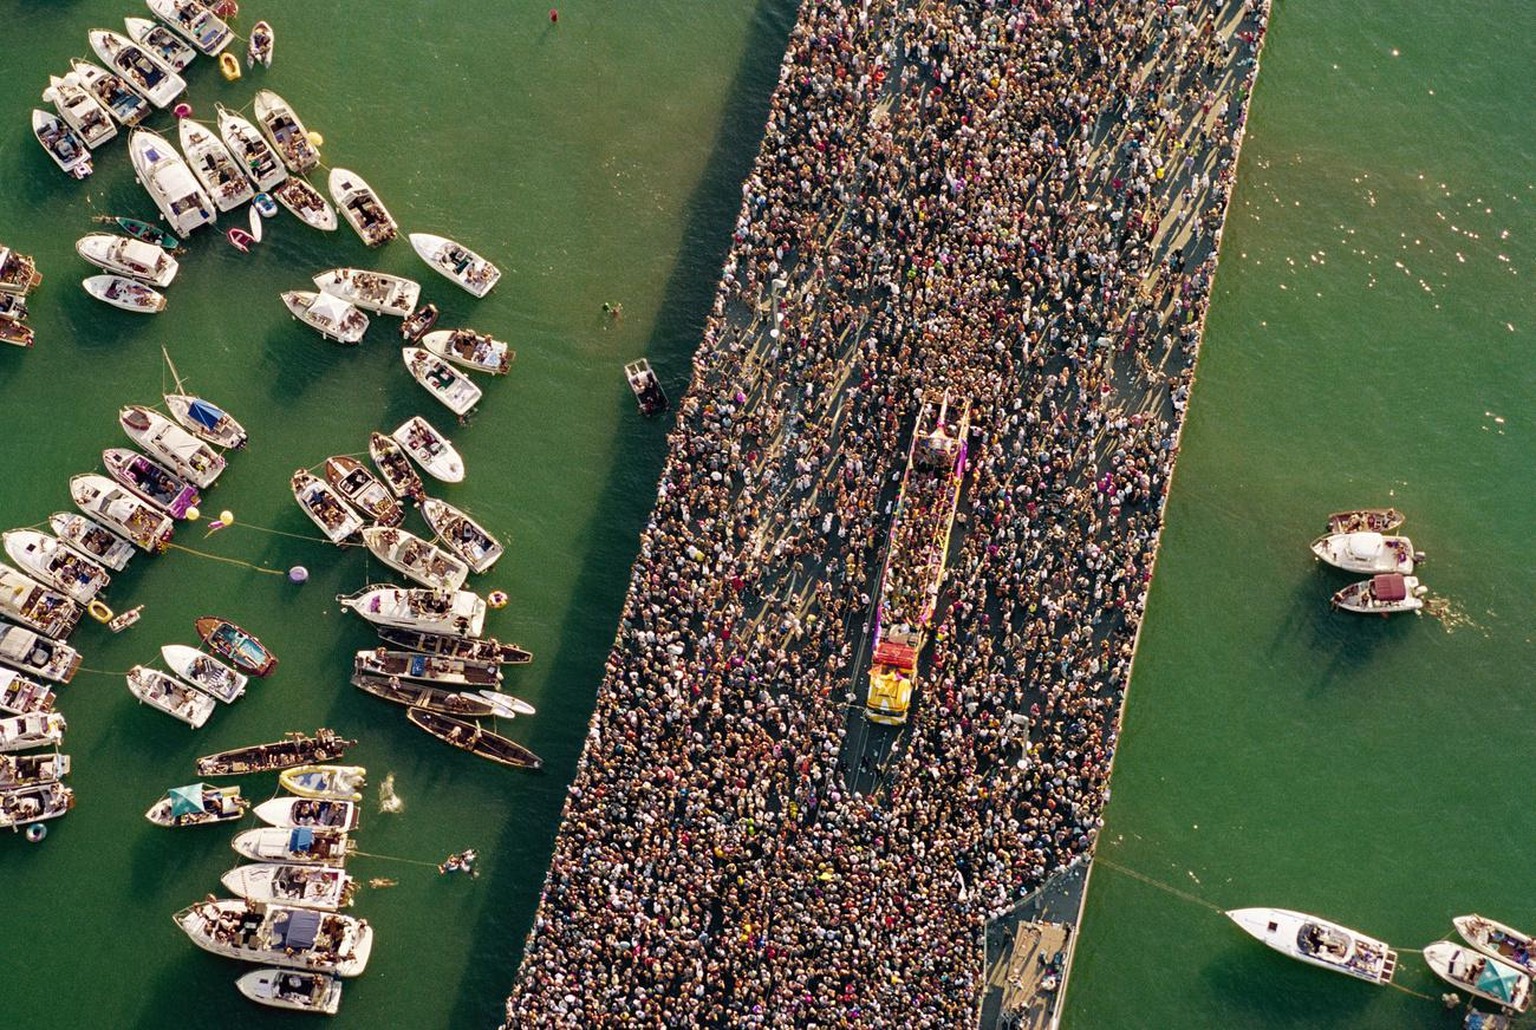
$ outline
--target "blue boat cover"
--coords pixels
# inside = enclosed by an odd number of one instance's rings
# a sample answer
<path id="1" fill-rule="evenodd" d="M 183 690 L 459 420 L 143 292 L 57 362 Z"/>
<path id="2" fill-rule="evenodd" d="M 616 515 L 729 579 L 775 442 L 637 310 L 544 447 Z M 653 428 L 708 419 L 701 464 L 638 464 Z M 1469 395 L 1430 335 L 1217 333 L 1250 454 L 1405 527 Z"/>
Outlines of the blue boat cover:
<path id="1" fill-rule="evenodd" d="M 303 852 L 308 851 L 313 841 L 313 829 L 309 827 L 298 827 L 293 829 L 290 835 L 289 850 L 296 852 Z"/>
<path id="2" fill-rule="evenodd" d="M 302 909 L 287 911 L 274 922 L 274 942 L 278 948 L 291 948 L 302 951 L 313 946 L 316 934 L 320 926 L 321 914 L 312 910 Z"/>
<path id="3" fill-rule="evenodd" d="M 427 658 L 425 655 L 418 655 L 412 657 L 410 665 L 410 674 L 413 676 L 421 676 L 425 673 Z"/>
<path id="4" fill-rule="evenodd" d="M 193 398 L 188 405 L 187 414 L 190 419 L 211 430 L 216 428 L 225 415 L 219 408 L 199 398 Z"/>

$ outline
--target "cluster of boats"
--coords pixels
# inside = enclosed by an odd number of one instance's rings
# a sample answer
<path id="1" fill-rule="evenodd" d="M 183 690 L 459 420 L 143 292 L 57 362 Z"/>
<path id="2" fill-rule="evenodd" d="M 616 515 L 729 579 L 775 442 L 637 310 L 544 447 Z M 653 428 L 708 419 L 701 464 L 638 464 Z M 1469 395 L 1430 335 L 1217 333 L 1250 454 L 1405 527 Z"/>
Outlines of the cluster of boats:
<path id="1" fill-rule="evenodd" d="M 1311 542 L 1311 550 L 1317 558 L 1334 567 L 1356 573 L 1369 574 L 1371 578 L 1350 584 L 1332 594 L 1331 605 L 1345 611 L 1386 616 L 1396 612 L 1417 611 L 1424 607 L 1427 590 L 1413 573 L 1417 564 L 1424 560 L 1424 553 L 1415 550 L 1409 537 L 1393 534 L 1407 519 L 1394 508 L 1372 508 L 1334 513 L 1328 517 L 1328 532 Z"/>
<path id="2" fill-rule="evenodd" d="M 10 669 L 0 669 L 0 828 L 25 829 L 30 839 L 40 839 L 47 829 L 40 824 L 69 812 L 75 802 L 74 792 L 62 782 L 70 770 L 71 757 L 57 752 L 68 724 L 62 714 L 54 710 L 54 692 Z"/>
<path id="3" fill-rule="evenodd" d="M 277 658 L 256 637 L 232 622 L 217 616 L 202 616 L 193 623 L 198 636 L 211 651 L 228 659 L 228 663 L 197 648 L 182 644 L 169 644 L 161 646 L 161 657 L 171 673 L 137 664 L 126 674 L 129 690 L 139 701 L 182 721 L 196 730 L 204 725 L 219 703 L 231 704 L 244 693 L 250 675 L 267 676 L 276 668 Z"/>
<path id="4" fill-rule="evenodd" d="M 34 330 L 25 322 L 29 311 L 25 299 L 32 289 L 41 284 L 43 276 L 37 271 L 35 260 L 30 256 L 19 253 L 0 243 L 0 342 L 21 347 L 31 347 L 34 343 Z"/>

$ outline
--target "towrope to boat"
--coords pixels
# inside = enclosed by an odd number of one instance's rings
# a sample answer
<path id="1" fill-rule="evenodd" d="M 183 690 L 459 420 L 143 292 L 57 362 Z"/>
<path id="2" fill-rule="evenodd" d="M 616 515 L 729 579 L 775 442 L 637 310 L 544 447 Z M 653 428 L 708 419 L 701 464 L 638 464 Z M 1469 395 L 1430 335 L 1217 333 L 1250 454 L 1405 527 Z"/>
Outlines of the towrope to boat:
<path id="1" fill-rule="evenodd" d="M 129 153 L 136 177 L 154 202 L 174 233 L 185 236 L 193 230 L 216 220 L 217 214 L 216 205 L 199 183 L 182 157 L 168 141 L 151 130 L 135 129 L 129 140 Z"/>
<path id="2" fill-rule="evenodd" d="M 1398 955 L 1383 942 L 1322 918 L 1290 910 L 1271 908 L 1246 908 L 1224 913 L 1250 935 L 1272 948 L 1300 961 L 1374 983 L 1390 983 L 1395 972 Z"/>

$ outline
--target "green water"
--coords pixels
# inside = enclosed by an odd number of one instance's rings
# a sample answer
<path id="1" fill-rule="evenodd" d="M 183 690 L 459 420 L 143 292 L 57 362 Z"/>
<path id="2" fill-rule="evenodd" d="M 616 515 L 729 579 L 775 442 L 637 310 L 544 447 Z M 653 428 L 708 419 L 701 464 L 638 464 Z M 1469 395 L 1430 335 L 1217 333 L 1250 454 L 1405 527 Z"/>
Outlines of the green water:
<path id="1" fill-rule="evenodd" d="M 101 448 L 126 443 L 114 420 L 122 403 L 159 401 L 165 345 L 190 388 L 231 409 L 252 435 L 203 506 L 234 511 L 238 525 L 210 539 L 183 528 L 177 543 L 273 570 L 307 565 L 309 584 L 179 552 L 137 560 L 110 588 L 113 606 L 147 605 L 142 622 L 118 638 L 89 623 L 73 637 L 89 669 L 60 691 L 79 804 L 39 845 L 0 839 L 0 953 L 11 971 L 1 1023 L 9 1027 L 289 1025 L 289 1017 L 245 1003 L 232 984 L 247 967 L 201 953 L 170 922 L 170 913 L 220 888 L 218 874 L 237 863 L 227 827 L 166 832 L 141 815 L 166 788 L 192 780 L 195 755 L 327 724 L 362 742 L 347 759 L 368 766 L 373 785 L 392 772 L 404 811 L 379 815 L 372 789 L 358 842 L 364 851 L 434 864 L 461 846 L 481 850 L 481 878 L 440 878 L 429 865 L 357 858 L 354 875 L 396 877 L 398 888 L 363 891 L 353 911 L 377 927 L 377 943 L 366 975 L 347 984 L 338 1026 L 495 1026 L 519 958 L 663 453 L 666 423 L 641 421 L 621 376 L 623 362 L 648 355 L 674 397 L 681 393 L 729 237 L 794 9 L 788 0 L 725 4 L 688 0 L 562 3 L 557 26 L 540 6 L 480 0 L 330 6 L 246 4 L 240 28 L 265 15 L 277 30 L 275 66 L 227 84 L 206 58 L 189 71 L 196 116 L 212 118 L 215 102 L 246 109 L 257 87 L 276 88 L 325 139 L 325 163 L 354 169 L 373 185 L 406 229 L 453 235 L 501 264 L 506 276 L 491 297 L 478 302 L 425 269 L 403 239 L 369 253 L 349 230 L 321 235 L 282 213 L 246 257 L 208 229 L 193 238 L 163 315 L 143 319 L 96 304 L 75 283 L 93 271 L 72 252 L 96 212 L 152 217 L 155 210 L 133 179 L 122 137 L 98 150 L 96 177 L 77 185 L 60 175 L 30 137 L 28 112 L 50 73 L 87 54 L 87 28 L 116 27 L 134 5 L 92 0 L 57 5 L 3 0 L 0 26 L 0 240 L 36 257 L 47 281 L 31 298 L 36 350 L 1 352 L 0 527 L 32 525 L 69 506 L 68 476 L 97 466 Z M 258 531 L 316 535 L 286 488 L 292 469 L 365 448 L 368 433 L 420 412 L 449 432 L 466 458 L 467 482 L 435 489 L 509 540 L 509 555 L 475 586 L 508 590 L 512 607 L 489 618 L 488 631 L 532 649 L 534 665 L 510 670 L 506 687 L 539 707 L 507 730 L 546 759 L 541 775 L 503 769 L 448 750 L 346 683 L 352 652 L 376 638 L 331 600 L 387 573 L 365 553 Z M 360 349 L 334 347 L 289 319 L 277 296 L 327 267 L 352 264 L 415 276 L 444 311 L 441 325 L 471 325 L 510 340 L 519 355 L 509 378 L 490 382 L 474 423 L 462 429 L 403 372 L 393 320 L 380 317 Z M 220 612 L 259 634 L 282 657 L 279 672 L 197 732 L 133 702 L 119 673 L 172 641 L 193 642 L 192 619 Z M 258 800 L 276 789 L 270 773 L 242 784 Z M 605 318 L 604 302 L 623 304 L 622 321 Z M 173 133 L 168 113 L 152 124 Z"/>
<path id="2" fill-rule="evenodd" d="M 1526 2 L 1362 4 L 1316 1 L 1278 4 L 1257 89 L 1200 367 L 1136 666 L 1101 847 L 1104 858 L 1220 908 L 1273 905 L 1322 914 L 1402 947 L 1397 983 L 1433 997 L 1446 988 L 1411 950 L 1452 934 L 1451 917 L 1473 911 L 1536 930 L 1528 854 L 1536 819 L 1522 772 L 1536 742 L 1532 631 L 1536 618 L 1536 565 L 1527 554 L 1536 525 L 1531 476 L 1536 405 L 1532 136 L 1536 9 Z M 1064 1024 L 1071 1028 L 1392 1028 L 1460 1025 L 1434 1002 L 1313 969 L 1270 952 L 1213 911 L 1101 864 L 1095 871 Z M 1332 509 L 1390 502 L 1410 514 L 1405 530 L 1429 556 L 1421 577 L 1456 613 L 1448 622 L 1402 616 L 1386 622 L 1329 613 L 1326 597 L 1350 577 L 1314 564 L 1304 548 Z"/>

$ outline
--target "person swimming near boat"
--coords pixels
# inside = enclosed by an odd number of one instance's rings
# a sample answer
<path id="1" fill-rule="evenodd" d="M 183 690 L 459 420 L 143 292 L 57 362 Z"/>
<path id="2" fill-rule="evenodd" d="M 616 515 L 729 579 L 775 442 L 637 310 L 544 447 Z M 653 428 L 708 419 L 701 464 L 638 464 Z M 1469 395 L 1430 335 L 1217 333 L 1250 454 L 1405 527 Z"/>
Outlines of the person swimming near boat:
<path id="1" fill-rule="evenodd" d="M 441 876 L 451 873 L 466 873 L 473 877 L 478 877 L 478 871 L 473 867 L 478 857 L 477 851 L 472 848 L 451 854 L 437 867 Z"/>

